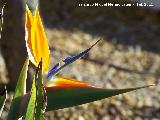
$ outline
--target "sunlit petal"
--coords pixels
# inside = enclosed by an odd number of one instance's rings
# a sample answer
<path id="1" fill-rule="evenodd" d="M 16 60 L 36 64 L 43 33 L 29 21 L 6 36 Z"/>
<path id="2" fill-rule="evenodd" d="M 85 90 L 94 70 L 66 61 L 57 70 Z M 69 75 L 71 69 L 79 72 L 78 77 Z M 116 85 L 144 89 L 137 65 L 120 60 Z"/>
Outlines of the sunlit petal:
<path id="1" fill-rule="evenodd" d="M 52 81 L 45 82 L 47 83 L 45 85 L 48 87 L 52 86 L 61 87 L 94 87 L 92 86 L 80 81 L 78 81 L 74 79 L 62 77 L 55 77 L 57 78 L 53 78 Z"/>
<path id="2" fill-rule="evenodd" d="M 41 59 L 42 57 L 43 65 L 43 72 L 47 71 L 48 69 L 49 64 L 50 60 L 50 53 L 48 45 L 48 43 L 45 32 L 43 28 L 42 22 L 39 14 L 38 8 L 37 6 L 36 10 L 34 14 L 34 17 L 32 17 L 32 13 L 31 12 L 28 8 L 27 6 L 26 9 L 26 25 L 25 23 L 26 29 L 26 34 L 27 46 L 26 44 L 27 48 L 28 54 L 31 61 L 35 66 L 37 66 Z"/>
<path id="3" fill-rule="evenodd" d="M 33 52 L 31 38 L 31 29 L 33 21 L 33 17 L 32 14 L 27 5 L 26 6 L 26 16 L 25 20 L 26 18 L 25 25 L 25 37 L 27 50 L 29 58 L 30 59 L 32 63 L 36 65 L 34 53 L 33 55 Z"/>

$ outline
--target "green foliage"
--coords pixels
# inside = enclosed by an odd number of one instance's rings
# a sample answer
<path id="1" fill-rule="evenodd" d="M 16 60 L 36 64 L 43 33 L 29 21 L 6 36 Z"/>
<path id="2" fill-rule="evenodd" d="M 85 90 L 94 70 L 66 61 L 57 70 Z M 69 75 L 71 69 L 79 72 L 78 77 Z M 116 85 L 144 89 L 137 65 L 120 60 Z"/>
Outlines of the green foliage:
<path id="1" fill-rule="evenodd" d="M 33 120 L 35 116 L 34 117 L 35 112 L 36 100 L 36 91 L 35 80 L 37 75 L 36 74 L 33 80 L 31 91 L 29 102 L 28 104 L 27 111 L 25 116 L 25 120 Z"/>
<path id="2" fill-rule="evenodd" d="M 26 92 L 26 85 L 27 73 L 28 69 L 29 59 L 27 58 L 24 64 L 20 73 L 19 77 L 15 91 L 15 93 L 13 99 L 13 103 L 12 101 L 8 117 L 9 120 L 14 120 L 14 119 L 16 120 L 19 116 L 21 110 L 19 102 L 20 102 L 18 98 L 17 100 L 18 97 L 23 96 Z"/>
<path id="3" fill-rule="evenodd" d="M 143 88 L 149 87 L 150 86 L 137 87 L 133 88 L 121 89 L 104 89 L 91 86 L 62 86 L 52 86 L 48 87 L 43 84 L 42 65 L 42 60 L 39 64 L 36 71 L 33 81 L 32 85 L 31 92 L 25 94 L 27 73 L 29 61 L 27 57 L 20 74 L 16 88 L 14 97 L 12 101 L 8 117 L 8 120 L 16 120 L 21 117 L 24 116 L 26 120 L 32 120 L 34 119 L 39 120 L 43 120 L 44 118 L 44 112 L 65 108 L 87 103 L 106 98 L 132 91 Z M 1 111 L 3 106 L 6 98 L 6 94 L 2 95 L 1 95 L 0 99 Z M 46 109 L 43 107 L 47 104 Z M 46 95 L 47 99 L 45 101 L 45 97 Z"/>
<path id="4" fill-rule="evenodd" d="M 38 74 L 37 72 L 38 76 L 38 77 L 36 81 L 36 91 L 37 89 L 36 94 L 36 100 L 37 104 L 36 108 L 35 119 L 38 120 L 43 120 L 44 118 L 43 114 L 44 112 L 43 111 L 44 107 L 43 109 L 43 104 L 44 94 L 43 96 L 44 93 L 43 88 L 42 73 L 42 60 L 39 64 L 38 71 L 37 70 Z"/>
<path id="5" fill-rule="evenodd" d="M 46 88 L 47 102 L 46 112 L 47 111 L 49 111 L 74 106 L 91 102 L 102 99 L 106 98 L 120 94 L 132 91 L 143 88 L 148 87 L 150 86 L 143 86 L 145 87 L 140 87 L 124 89 L 104 89 L 91 87 L 91 88 L 58 88 L 53 87 L 51 88 Z"/>
<path id="6" fill-rule="evenodd" d="M 46 110 L 45 112 L 53 110 L 62 109 L 68 107 L 70 107 L 87 103 L 102 99 L 114 96 L 120 94 L 121 94 L 132 91 L 152 86 L 151 84 L 150 86 L 146 86 L 133 88 L 121 89 L 105 89 L 90 87 L 90 88 L 70 87 L 64 88 L 66 87 L 45 87 L 47 99 L 47 103 Z M 22 96 L 18 98 L 20 102 L 20 104 L 23 100 L 23 104 L 21 107 L 23 110 L 24 112 L 26 109 L 26 104 L 28 104 L 28 101 L 24 101 L 24 99 L 28 99 L 29 97 L 29 95 L 25 96 Z M 34 101 L 32 104 L 33 105 L 31 110 L 33 110 L 35 103 L 34 105 Z M 22 113 L 23 116 L 26 113 Z M 33 98 L 31 96 L 30 100 Z M 29 105 L 30 103 L 30 101 L 29 100 Z M 31 93 L 32 95 L 32 90 Z M 34 99 L 36 99 L 35 97 Z M 30 113 L 32 113 L 31 111 Z"/>
<path id="7" fill-rule="evenodd" d="M 14 97 L 14 99 L 25 94 L 26 94 L 26 85 L 27 73 L 28 69 L 29 59 L 27 58 L 21 71 L 17 84 L 15 92 L 13 99 Z"/>
<path id="8" fill-rule="evenodd" d="M 31 120 L 35 119 L 42 120 L 44 119 L 43 113 L 48 111 L 55 110 L 78 105 L 87 103 L 106 98 L 120 94 L 132 91 L 143 88 L 150 87 L 148 86 L 139 87 L 124 89 L 106 89 L 98 88 L 90 86 L 74 87 L 75 86 L 68 87 L 70 86 L 55 86 L 47 87 L 43 85 L 42 66 L 42 60 L 39 64 L 36 71 L 33 81 L 31 91 L 30 93 L 24 94 L 25 88 L 26 90 L 25 85 L 28 67 L 28 62 L 29 64 L 28 58 L 27 58 L 21 71 L 16 88 L 14 97 L 12 101 L 8 117 L 8 120 L 17 120 L 19 117 L 24 116 L 26 120 Z M 0 100 L 3 100 L 0 104 L 1 106 L 2 104 L 2 107 L 6 97 L 2 96 L 1 96 Z M 44 109 L 44 105 L 47 103 L 46 109 Z M 47 100 L 45 102 L 45 96 L 47 96 Z"/>
<path id="9" fill-rule="evenodd" d="M 32 85 L 32 87 L 29 101 L 26 114 L 25 119 L 26 120 L 31 120 L 35 119 L 38 120 L 42 120 L 44 119 L 43 114 L 43 92 L 44 94 L 43 90 L 42 77 L 42 61 L 41 61 L 38 66 L 36 72 Z"/>

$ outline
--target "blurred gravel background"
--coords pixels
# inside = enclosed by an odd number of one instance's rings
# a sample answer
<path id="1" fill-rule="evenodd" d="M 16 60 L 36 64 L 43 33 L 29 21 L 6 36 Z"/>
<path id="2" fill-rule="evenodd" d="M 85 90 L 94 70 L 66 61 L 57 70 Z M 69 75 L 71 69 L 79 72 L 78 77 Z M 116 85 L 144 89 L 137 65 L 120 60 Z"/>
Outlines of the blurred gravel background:
<path id="1" fill-rule="evenodd" d="M 96 86 L 107 88 L 123 88 L 140 86 L 142 85 L 155 84 L 159 83 L 160 79 L 160 13 L 147 8 L 129 7 L 124 8 L 120 7 L 78 7 L 78 1 L 72 1 L 70 2 L 59 0 L 40 1 L 41 13 L 46 27 L 46 31 L 51 51 L 52 58 L 52 65 L 56 63 L 63 58 L 69 55 L 75 54 L 87 48 L 99 39 L 103 39 L 87 56 L 69 66 L 60 72 L 59 76 L 63 76 L 75 78 Z M 61 110 L 46 112 L 46 119 L 51 120 L 124 120 L 160 120 L 160 88 L 158 86 L 145 89 L 139 90 L 114 97 L 74 107 Z M 8 103 L 4 110 L 8 111 L 9 104 Z M 5 111 L 3 115 L 4 120 L 6 115 Z M 12 93 L 10 93 L 10 98 L 12 97 Z M 125 1 L 121 1 L 123 4 Z"/>

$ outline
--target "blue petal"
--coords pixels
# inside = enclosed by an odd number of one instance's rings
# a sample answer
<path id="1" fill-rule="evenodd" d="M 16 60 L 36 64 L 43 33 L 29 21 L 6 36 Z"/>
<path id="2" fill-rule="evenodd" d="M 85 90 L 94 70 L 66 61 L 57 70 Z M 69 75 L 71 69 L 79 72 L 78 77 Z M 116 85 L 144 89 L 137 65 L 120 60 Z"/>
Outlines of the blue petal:
<path id="1" fill-rule="evenodd" d="M 50 69 L 47 75 L 47 78 L 51 76 L 54 72 L 60 68 L 60 64 L 58 63 L 54 66 L 53 67 L 51 70 Z"/>
<path id="2" fill-rule="evenodd" d="M 77 55 L 73 55 L 65 58 L 65 59 L 62 60 L 64 64 L 60 66 L 59 62 L 58 64 L 57 64 L 48 72 L 47 77 L 48 78 L 49 78 L 54 75 L 56 74 L 62 69 L 66 66 L 70 64 L 80 58 L 87 54 L 100 40 L 99 40 L 89 48 L 85 50 Z"/>
<path id="3" fill-rule="evenodd" d="M 65 63 L 72 61 L 72 59 L 73 59 L 77 56 L 73 55 L 68 57 L 64 58 L 66 59 L 61 60 Z"/>

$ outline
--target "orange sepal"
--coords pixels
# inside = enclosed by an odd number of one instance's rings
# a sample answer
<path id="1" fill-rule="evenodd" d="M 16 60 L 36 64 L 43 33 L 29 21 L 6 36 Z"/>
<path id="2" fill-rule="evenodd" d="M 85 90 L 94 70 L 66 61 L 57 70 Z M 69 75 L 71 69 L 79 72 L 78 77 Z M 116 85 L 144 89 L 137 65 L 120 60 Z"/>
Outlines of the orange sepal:
<path id="1" fill-rule="evenodd" d="M 55 80 L 49 81 L 44 85 L 47 87 L 54 87 L 52 86 L 59 87 L 95 87 L 91 85 L 88 85 L 87 83 L 79 81 L 74 79 L 62 77 L 56 77 L 58 78 L 53 79 Z"/>

